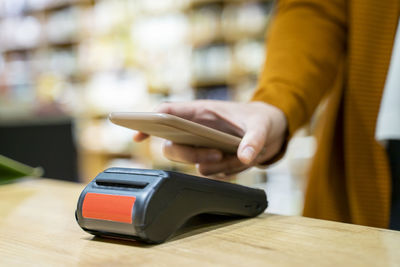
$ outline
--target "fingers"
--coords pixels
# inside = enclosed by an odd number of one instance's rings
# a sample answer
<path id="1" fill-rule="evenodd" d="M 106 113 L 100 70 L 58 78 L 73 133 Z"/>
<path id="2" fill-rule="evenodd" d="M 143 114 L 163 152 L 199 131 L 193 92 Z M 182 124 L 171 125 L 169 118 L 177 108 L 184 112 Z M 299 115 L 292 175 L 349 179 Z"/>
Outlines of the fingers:
<path id="1" fill-rule="evenodd" d="M 236 120 L 234 114 L 233 116 L 227 107 L 224 107 L 228 104 L 223 101 L 201 100 L 195 100 L 197 101 L 174 103 L 165 102 L 158 106 L 154 111 L 157 112 L 165 113 L 177 116 L 221 131 L 238 136 L 243 136 L 244 133 L 242 123 L 235 123 L 240 120 Z"/>
<path id="2" fill-rule="evenodd" d="M 196 163 L 209 163 L 216 162 L 220 161 L 223 157 L 222 152 L 216 149 L 203 148 L 199 148 L 183 145 L 175 144 L 169 140 L 164 143 L 163 150 L 164 156 L 173 161 L 177 161 L 178 162 L 195 164 Z"/>
<path id="3" fill-rule="evenodd" d="M 183 145 L 175 144 L 170 141 L 166 141 L 164 144 L 163 151 L 164 155 L 170 160 L 185 163 L 195 164 L 200 174 L 207 176 L 214 175 L 221 175 L 217 178 L 220 179 L 242 171 L 250 167 L 251 166 L 243 164 L 235 155 L 225 155 L 220 151 L 215 149 L 203 148 L 197 148 L 189 146 Z"/>
<path id="4" fill-rule="evenodd" d="M 133 137 L 133 140 L 136 142 L 140 142 L 148 138 L 150 136 L 146 134 L 141 132 L 136 132 Z"/>
<path id="5" fill-rule="evenodd" d="M 201 163 L 196 166 L 200 174 L 207 176 L 213 176 L 218 175 L 218 179 L 221 179 L 221 177 L 226 177 L 243 171 L 258 164 L 261 164 L 272 158 L 280 150 L 283 141 L 279 142 L 274 142 L 266 147 L 263 148 L 258 155 L 251 164 L 245 164 L 234 155 L 226 155 L 218 162 L 207 162 Z"/>
<path id="6" fill-rule="evenodd" d="M 155 112 L 166 113 L 180 117 L 189 120 L 191 120 L 196 112 L 196 103 L 193 102 L 171 103 L 166 102 L 161 104 L 155 109 Z"/>
<path id="7" fill-rule="evenodd" d="M 254 125 L 250 125 L 248 130 L 242 139 L 237 152 L 237 156 L 241 162 L 245 164 L 249 164 L 253 162 L 262 150 L 265 145 L 267 139 L 268 133 L 268 127 L 265 122 L 261 123 L 254 123 Z"/>
<path id="8" fill-rule="evenodd" d="M 244 170 L 250 167 L 249 165 L 246 165 L 241 162 L 236 156 L 237 155 L 225 155 L 225 156 L 221 161 L 217 162 L 205 163 L 201 164 L 201 163 L 197 165 L 197 168 L 200 174 L 207 176 L 223 173 L 226 177 L 233 174 Z"/>
<path id="9" fill-rule="evenodd" d="M 284 141 L 283 139 L 278 139 L 280 140 L 276 140 L 268 145 L 269 146 L 265 146 L 256 158 L 254 162 L 255 162 L 258 164 L 262 164 L 269 160 L 277 154 L 281 149 Z"/>

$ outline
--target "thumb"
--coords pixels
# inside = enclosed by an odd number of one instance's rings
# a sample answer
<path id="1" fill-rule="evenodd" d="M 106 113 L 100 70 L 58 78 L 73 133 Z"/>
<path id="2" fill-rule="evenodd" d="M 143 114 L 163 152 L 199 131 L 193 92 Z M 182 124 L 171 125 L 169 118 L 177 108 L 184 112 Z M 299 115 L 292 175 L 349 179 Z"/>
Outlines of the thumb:
<path id="1" fill-rule="evenodd" d="M 267 127 L 260 127 L 260 124 L 257 124 L 250 126 L 248 130 L 245 134 L 240 143 L 237 152 L 237 156 L 242 163 L 246 164 L 250 164 L 258 155 L 262 150 L 266 142 L 267 134 L 268 130 Z"/>

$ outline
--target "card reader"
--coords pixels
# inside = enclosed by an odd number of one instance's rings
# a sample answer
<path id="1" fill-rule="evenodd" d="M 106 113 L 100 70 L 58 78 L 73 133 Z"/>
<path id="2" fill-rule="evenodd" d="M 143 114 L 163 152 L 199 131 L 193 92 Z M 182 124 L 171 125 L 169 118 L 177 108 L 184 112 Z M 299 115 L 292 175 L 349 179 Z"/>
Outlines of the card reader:
<path id="1" fill-rule="evenodd" d="M 203 213 L 245 217 L 257 216 L 267 208 L 267 201 L 265 191 L 226 182 L 193 176 L 170 171 L 123 168 L 109 168 L 96 176 L 94 180 L 89 183 L 82 192 L 78 201 L 76 213 L 76 220 L 82 229 L 94 235 L 135 239 L 150 243 L 161 243 L 167 239 L 190 218 Z"/>

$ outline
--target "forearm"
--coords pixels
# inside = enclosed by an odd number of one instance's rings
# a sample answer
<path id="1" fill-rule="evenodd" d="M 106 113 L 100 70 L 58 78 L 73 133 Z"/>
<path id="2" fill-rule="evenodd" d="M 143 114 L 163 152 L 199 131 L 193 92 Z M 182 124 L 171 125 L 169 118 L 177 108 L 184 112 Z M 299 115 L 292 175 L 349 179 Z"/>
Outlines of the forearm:
<path id="1" fill-rule="evenodd" d="M 282 0 L 277 3 L 276 13 L 267 36 L 267 55 L 265 65 L 260 79 L 258 88 L 254 95 L 253 100 L 267 102 L 281 109 L 287 117 L 289 130 L 289 135 L 308 120 L 321 99 L 330 88 L 333 83 L 345 52 L 346 34 L 346 2 L 342 0 Z"/>

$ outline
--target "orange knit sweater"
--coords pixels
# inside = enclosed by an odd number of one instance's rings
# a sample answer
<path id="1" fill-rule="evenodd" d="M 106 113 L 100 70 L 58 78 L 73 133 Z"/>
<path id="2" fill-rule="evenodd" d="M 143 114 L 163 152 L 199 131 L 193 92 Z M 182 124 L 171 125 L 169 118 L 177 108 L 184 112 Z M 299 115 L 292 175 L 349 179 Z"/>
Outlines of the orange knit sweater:
<path id="1" fill-rule="evenodd" d="M 374 139 L 375 127 L 379 106 L 389 64 L 394 38 L 399 17 L 399 0 L 280 0 L 277 4 L 274 19 L 268 32 L 268 50 L 264 69 L 257 89 L 252 100 L 264 101 L 276 106 L 287 115 L 290 135 L 310 118 L 319 102 L 326 96 L 328 104 L 316 130 L 318 147 L 311 170 L 304 211 L 305 216 L 379 227 L 387 227 L 389 218 L 391 185 L 388 164 L 385 151 Z"/>

